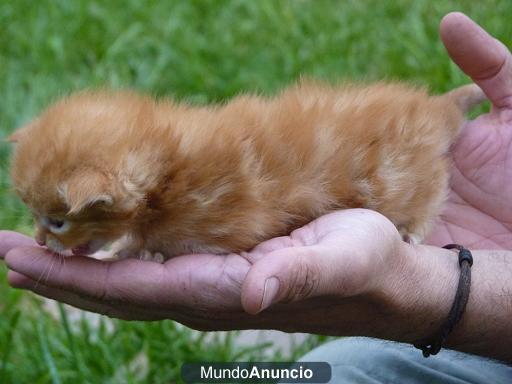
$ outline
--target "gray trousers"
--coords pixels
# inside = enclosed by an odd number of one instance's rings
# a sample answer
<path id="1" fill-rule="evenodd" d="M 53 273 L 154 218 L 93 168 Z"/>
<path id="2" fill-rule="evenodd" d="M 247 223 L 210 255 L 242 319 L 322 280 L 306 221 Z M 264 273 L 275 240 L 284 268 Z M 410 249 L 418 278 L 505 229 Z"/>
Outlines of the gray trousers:
<path id="1" fill-rule="evenodd" d="M 433 383 L 512 384 L 512 367 L 495 361 L 476 356 L 443 349 L 437 355 L 427 358 L 423 357 L 421 351 L 409 345 L 361 337 L 353 337 L 339 339 L 321 346 L 302 357 L 299 361 L 326 361 L 332 366 L 332 378 L 331 383 L 356 384 L 405 383 L 409 384 L 424 383 Z"/>

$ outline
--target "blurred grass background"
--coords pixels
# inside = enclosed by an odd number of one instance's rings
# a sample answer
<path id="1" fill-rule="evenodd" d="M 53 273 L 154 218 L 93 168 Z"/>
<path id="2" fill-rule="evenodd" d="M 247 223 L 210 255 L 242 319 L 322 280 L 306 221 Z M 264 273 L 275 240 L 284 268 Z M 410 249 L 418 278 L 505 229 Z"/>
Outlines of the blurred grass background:
<path id="1" fill-rule="evenodd" d="M 221 102 L 243 91 L 270 93 L 295 80 L 302 74 L 323 79 L 400 79 L 426 86 L 437 93 L 468 81 L 449 60 L 438 37 L 438 24 L 443 15 L 452 10 L 462 10 L 510 47 L 512 42 L 512 27 L 508 15 L 512 15 L 512 1 L 400 1 L 268 0 L 122 1 L 0 0 L 0 95 L 0 138 L 31 119 L 48 104 L 71 91 L 88 87 L 133 88 L 160 96 L 168 96 L 196 103 Z M 224 338 L 193 332 L 172 322 L 146 323 L 112 321 L 102 318 L 94 324 L 82 314 L 72 322 L 64 305 L 52 312 L 45 310 L 45 304 L 31 295 L 8 289 L 3 265 L 0 269 L 0 383 L 160 383 L 179 382 L 179 367 L 184 360 L 256 360 L 261 358 L 268 345 L 244 349 L 235 342 L 236 333 Z M 30 217 L 10 190 L 8 174 L 9 145 L 2 142 L 0 146 L 0 227 L 30 233 Z M 289 356 L 273 356 L 277 359 L 292 358 L 323 339 L 311 339 Z"/>

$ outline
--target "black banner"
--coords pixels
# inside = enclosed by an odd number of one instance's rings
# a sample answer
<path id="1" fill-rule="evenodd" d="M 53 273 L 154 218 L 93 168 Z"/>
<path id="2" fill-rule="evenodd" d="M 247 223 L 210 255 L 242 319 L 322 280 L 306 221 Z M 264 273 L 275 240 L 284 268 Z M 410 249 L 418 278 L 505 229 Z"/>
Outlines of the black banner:
<path id="1" fill-rule="evenodd" d="M 331 367 L 327 362 L 299 362 L 295 363 L 249 362 L 216 363 L 204 362 L 196 362 L 194 363 L 185 363 L 181 369 L 182 378 L 187 384 L 198 383 L 329 383 L 332 374 Z"/>

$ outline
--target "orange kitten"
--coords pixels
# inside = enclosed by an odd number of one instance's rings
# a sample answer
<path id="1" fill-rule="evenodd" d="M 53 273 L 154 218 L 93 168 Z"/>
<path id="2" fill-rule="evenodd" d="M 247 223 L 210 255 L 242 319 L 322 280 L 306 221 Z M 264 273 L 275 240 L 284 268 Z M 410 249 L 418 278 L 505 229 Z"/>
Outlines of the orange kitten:
<path id="1" fill-rule="evenodd" d="M 108 242 L 123 238 L 116 248 L 121 256 L 142 256 L 146 252 L 162 254 L 164 258 L 186 253 L 221 253 L 248 250 L 266 239 L 286 234 L 320 216 L 336 209 L 359 207 L 373 209 L 387 216 L 408 240 L 419 241 L 425 236 L 446 195 L 448 178 L 448 149 L 457 136 L 467 109 L 483 100 L 483 93 L 473 84 L 439 96 L 429 96 L 425 91 L 401 84 L 378 83 L 370 86 L 346 85 L 337 87 L 304 81 L 271 98 L 246 95 L 237 97 L 225 105 L 199 107 L 159 100 L 129 92 L 84 92 L 70 96 L 52 106 L 33 122 L 13 134 L 10 140 L 17 143 L 12 165 L 12 177 L 16 190 L 35 215 L 38 242 L 57 252 L 71 249 L 76 254 L 92 254 Z"/>

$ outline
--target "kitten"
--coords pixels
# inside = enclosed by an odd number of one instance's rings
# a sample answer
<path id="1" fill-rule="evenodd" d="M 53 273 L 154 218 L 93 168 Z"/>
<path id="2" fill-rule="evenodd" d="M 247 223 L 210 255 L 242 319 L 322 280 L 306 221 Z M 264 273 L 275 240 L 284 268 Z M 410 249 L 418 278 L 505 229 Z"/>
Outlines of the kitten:
<path id="1" fill-rule="evenodd" d="M 448 150 L 458 135 L 466 110 L 485 99 L 477 85 L 465 86 L 443 95 L 429 96 L 426 91 L 402 84 L 381 83 L 365 86 L 354 85 L 332 86 L 311 82 L 302 82 L 271 98 L 243 95 L 224 105 L 196 107 L 170 101 L 160 101 L 130 92 L 84 92 L 72 95 L 50 107 L 36 119 L 13 134 L 9 139 L 17 143 L 12 164 L 12 179 L 17 192 L 34 214 L 38 242 L 59 253 L 71 250 L 75 254 L 92 254 L 109 242 L 123 238 L 115 250 L 122 257 L 160 253 L 164 259 L 184 253 L 224 253 L 248 250 L 264 240 L 286 234 L 328 212 L 345 208 L 362 207 L 378 211 L 390 219 L 408 241 L 420 242 L 439 212 L 447 191 L 449 165 Z"/>

